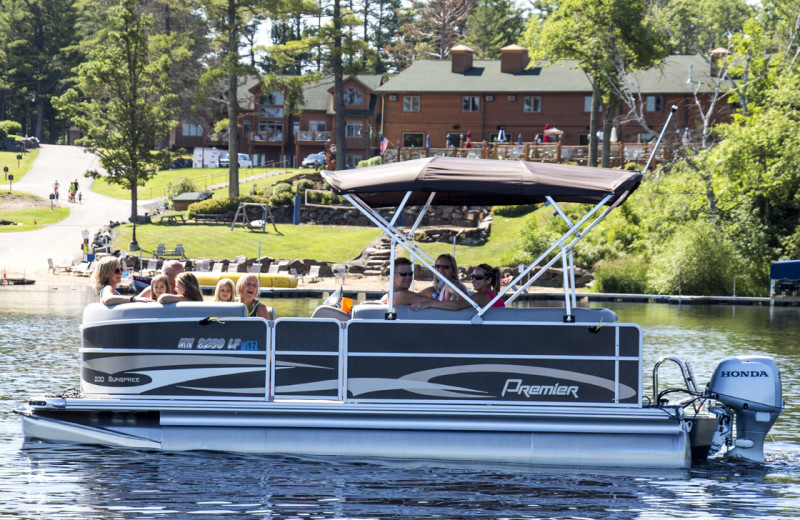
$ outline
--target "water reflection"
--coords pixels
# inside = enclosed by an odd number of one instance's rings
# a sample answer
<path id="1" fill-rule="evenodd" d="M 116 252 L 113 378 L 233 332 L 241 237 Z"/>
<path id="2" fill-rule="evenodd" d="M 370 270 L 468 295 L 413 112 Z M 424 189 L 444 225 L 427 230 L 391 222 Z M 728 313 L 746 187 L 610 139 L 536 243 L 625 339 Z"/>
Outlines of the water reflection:
<path id="1" fill-rule="evenodd" d="M 409 518 L 648 518 L 753 518 L 800 517 L 800 455 L 798 375 L 800 308 L 710 307 L 609 303 L 623 322 L 641 323 L 644 335 L 647 371 L 660 355 L 673 354 L 692 360 L 698 380 L 705 383 L 719 360 L 734 354 L 756 353 L 774 356 L 781 367 L 787 410 L 775 426 L 766 446 L 767 464 L 753 466 L 714 459 L 687 472 L 601 471 L 499 466 L 446 465 L 423 462 L 354 461 L 211 453 L 157 453 L 102 448 L 35 445 L 22 448 L 19 421 L 9 412 L 15 402 L 37 393 L 60 391 L 78 385 L 78 330 L 83 306 L 96 298 L 92 291 L 0 291 L 0 362 L 6 369 L 0 385 L 4 412 L 0 419 L 0 517 L 47 518 Z M 269 300 L 282 316 L 309 315 L 319 299 Z M 678 377 L 666 369 L 661 381 Z"/>

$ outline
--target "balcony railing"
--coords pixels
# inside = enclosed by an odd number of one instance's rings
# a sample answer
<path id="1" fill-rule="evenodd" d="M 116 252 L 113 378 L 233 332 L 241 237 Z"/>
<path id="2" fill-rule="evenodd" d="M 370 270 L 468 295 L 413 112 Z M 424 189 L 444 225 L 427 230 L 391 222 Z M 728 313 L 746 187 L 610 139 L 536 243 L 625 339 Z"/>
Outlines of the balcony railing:
<path id="1" fill-rule="evenodd" d="M 300 131 L 296 132 L 295 137 L 295 141 L 303 143 L 323 143 L 327 141 L 331 138 L 331 131 L 312 131 L 308 130 L 306 131 Z"/>
<path id="2" fill-rule="evenodd" d="M 526 160 L 536 162 L 570 163 L 584 165 L 588 163 L 588 145 L 565 145 L 559 142 L 548 143 L 501 144 L 476 142 L 469 148 L 460 147 L 438 148 L 422 148 L 410 147 L 388 148 L 384 156 L 384 162 L 393 162 L 410 160 L 434 156 L 444 156 L 509 160 Z M 643 167 L 652 152 L 654 145 L 646 143 L 626 143 L 620 142 L 611 144 L 610 155 L 611 167 L 620 167 L 632 162 Z M 662 163 L 674 158 L 674 147 L 662 143 L 654 155 L 654 163 Z M 682 143 L 683 146 L 699 149 L 698 143 Z M 602 145 L 598 145 L 598 162 L 602 151 Z"/>

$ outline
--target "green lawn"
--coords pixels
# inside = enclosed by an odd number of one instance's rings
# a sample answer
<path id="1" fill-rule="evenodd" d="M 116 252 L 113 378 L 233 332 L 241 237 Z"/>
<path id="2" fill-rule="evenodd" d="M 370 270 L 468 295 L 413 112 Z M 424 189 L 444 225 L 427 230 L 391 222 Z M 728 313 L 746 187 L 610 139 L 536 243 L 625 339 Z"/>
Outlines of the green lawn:
<path id="1" fill-rule="evenodd" d="M 195 185 L 198 190 L 207 191 L 210 186 L 228 182 L 228 168 L 187 168 L 187 169 L 169 170 L 161 171 L 144 186 L 140 186 L 138 190 L 138 198 L 145 200 L 167 196 L 170 183 L 175 185 L 185 177 L 189 178 Z M 241 181 L 239 186 L 240 194 L 245 195 L 249 194 L 254 183 L 261 188 L 295 175 L 298 170 L 256 168 L 239 170 L 240 180 L 268 172 L 281 172 L 276 175 L 252 180 Z M 104 179 L 98 179 L 93 183 L 92 190 L 98 193 L 124 200 L 130 200 L 130 191 L 123 188 L 117 184 L 110 183 Z M 215 198 L 227 198 L 229 189 L 225 188 L 212 190 Z"/>
<path id="2" fill-rule="evenodd" d="M 7 175 L 10 174 L 14 176 L 14 182 L 19 181 L 30 169 L 34 160 L 38 155 L 39 149 L 22 153 L 22 160 L 18 161 L 16 157 L 21 153 L 17 152 L 5 151 L 0 151 L 0 180 L 0 188 L 8 188 L 9 183 Z M 4 168 L 8 166 L 8 173 L 5 173 Z M 13 182 L 11 187 L 13 190 Z"/>
<path id="3" fill-rule="evenodd" d="M 195 258 L 230 258 L 242 254 L 251 257 L 257 257 L 260 240 L 262 255 L 282 259 L 311 259 L 330 262 L 342 262 L 355 259 L 369 243 L 380 235 L 380 231 L 373 228 L 342 226 L 324 226 L 277 224 L 278 229 L 284 236 L 276 235 L 269 225 L 266 233 L 250 231 L 237 226 L 232 232 L 227 225 L 199 225 L 189 224 L 173 226 L 156 224 L 137 225 L 137 241 L 147 257 L 160 242 L 172 249 L 177 242 L 183 244 L 189 256 Z M 508 218 L 496 216 L 489 241 L 481 247 L 456 246 L 456 258 L 460 264 L 471 264 L 486 263 L 497 266 L 512 251 L 516 242 L 517 232 L 525 217 Z M 118 234 L 114 241 L 114 248 L 128 250 L 133 226 L 128 224 L 117 228 Z M 452 246 L 444 243 L 421 244 L 423 249 L 434 257 L 443 252 L 452 253 Z"/>
<path id="4" fill-rule="evenodd" d="M 36 229 L 41 226 L 58 222 L 62 220 L 68 216 L 70 212 L 69 208 L 57 208 L 52 209 L 48 206 L 30 209 L 0 210 L 0 220 L 11 221 L 22 225 L 8 225 L 0 226 L 0 233 L 7 232 L 11 232 L 28 231 Z M 11 197 L 18 199 L 21 197 L 36 199 L 39 203 L 39 198 L 32 194 L 21 192 L 8 192 L 4 191 L 0 193 L 0 201 Z M 34 225 L 34 218 L 37 223 Z"/>

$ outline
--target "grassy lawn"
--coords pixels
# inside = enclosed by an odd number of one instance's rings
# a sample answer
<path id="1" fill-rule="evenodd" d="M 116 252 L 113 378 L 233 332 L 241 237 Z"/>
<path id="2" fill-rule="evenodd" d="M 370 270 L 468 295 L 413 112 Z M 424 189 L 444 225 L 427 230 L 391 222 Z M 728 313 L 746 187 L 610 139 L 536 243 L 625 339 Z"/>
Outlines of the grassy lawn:
<path id="1" fill-rule="evenodd" d="M 40 150 L 36 149 L 22 154 L 22 160 L 19 161 L 19 165 L 16 157 L 20 152 L 4 151 L 0 151 L 0 180 L 0 187 L 8 187 L 8 180 L 4 171 L 4 167 L 8 167 L 8 173 L 14 176 L 14 182 L 19 181 L 30 169 L 34 160 L 38 155 Z"/>
<path id="2" fill-rule="evenodd" d="M 145 200 L 167 196 L 170 183 L 174 185 L 180 182 L 184 177 L 188 177 L 199 190 L 208 191 L 207 187 L 228 182 L 228 168 L 188 168 L 187 169 L 169 170 L 161 171 L 144 186 L 138 188 L 138 198 Z M 253 180 L 240 182 L 240 194 L 244 195 L 249 194 L 254 183 L 258 184 L 259 188 L 279 182 L 286 178 L 296 175 L 297 170 L 254 168 L 239 170 L 240 180 L 268 172 L 282 172 L 277 175 Z M 123 188 L 119 185 L 110 183 L 104 179 L 98 179 L 93 183 L 92 190 L 98 193 L 124 200 L 130 200 L 130 191 Z M 225 188 L 212 190 L 215 198 L 227 197 L 229 189 Z M 283 174 L 286 170 L 290 173 Z"/>
<path id="3" fill-rule="evenodd" d="M 31 209 L 20 209 L 0 210 L 0 220 L 5 220 L 15 222 L 22 225 L 10 225 L 0 226 L 0 233 L 9 232 L 13 232 L 28 231 L 36 229 L 41 226 L 58 222 L 62 220 L 68 216 L 70 212 L 69 208 L 55 208 L 51 210 L 49 204 L 41 207 L 35 207 Z M 12 192 L 10 193 L 5 191 L 0 194 L 0 203 L 5 202 L 12 198 L 16 200 L 18 205 L 27 198 L 36 199 L 30 205 L 41 204 L 41 200 L 34 195 L 22 192 Z M 34 218 L 37 222 L 34 226 Z"/>
<path id="4" fill-rule="evenodd" d="M 354 259 L 373 240 L 379 236 L 380 232 L 372 228 L 341 226 L 322 226 L 278 224 L 277 228 L 283 235 L 276 235 L 271 226 L 267 226 L 268 233 L 247 230 L 237 226 L 232 232 L 229 225 L 199 225 L 189 224 L 173 226 L 156 224 L 136 225 L 137 240 L 145 256 L 149 256 L 158 244 L 163 243 L 168 248 L 173 248 L 177 242 L 183 244 L 189 257 L 218 259 L 229 258 L 243 254 L 252 258 L 258 255 L 260 240 L 262 256 L 284 259 L 311 259 L 330 262 L 342 262 Z M 112 246 L 117 249 L 128 249 L 133 227 L 127 224 L 117 228 L 118 234 Z"/>
<path id="5" fill-rule="evenodd" d="M 143 255 L 148 256 L 160 242 L 170 249 L 177 243 L 183 244 L 189 256 L 196 258 L 230 258 L 242 254 L 256 258 L 260 241 L 262 255 L 282 259 L 311 259 L 330 262 L 342 262 L 354 259 L 369 243 L 380 235 L 379 230 L 372 228 L 341 226 L 322 226 L 278 224 L 278 229 L 284 236 L 276 235 L 269 225 L 266 233 L 254 232 L 237 227 L 233 232 L 227 225 L 196 225 L 190 224 L 174 226 L 151 224 L 137 226 L 137 240 L 143 250 Z M 456 258 L 460 264 L 471 264 L 486 263 L 497 265 L 512 252 L 517 238 L 517 232 L 525 217 L 506 218 L 496 216 L 489 241 L 481 247 L 456 246 Z M 117 249 L 128 249 L 132 231 L 132 225 L 117 227 L 118 233 L 113 245 Z M 444 243 L 422 244 L 422 248 L 434 257 L 443 252 L 452 253 L 452 246 Z"/>

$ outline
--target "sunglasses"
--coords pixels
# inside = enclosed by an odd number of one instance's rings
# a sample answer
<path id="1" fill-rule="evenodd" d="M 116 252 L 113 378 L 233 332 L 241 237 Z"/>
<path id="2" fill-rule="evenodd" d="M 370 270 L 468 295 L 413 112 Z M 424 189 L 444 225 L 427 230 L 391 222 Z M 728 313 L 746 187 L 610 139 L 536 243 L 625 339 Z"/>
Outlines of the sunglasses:
<path id="1" fill-rule="evenodd" d="M 451 265 L 445 264 L 435 264 L 434 268 L 435 267 L 437 269 L 451 269 L 452 267 Z"/>
<path id="2" fill-rule="evenodd" d="M 478 274 L 472 274 L 471 277 L 472 281 L 473 280 L 481 281 L 488 278 L 487 276 Z"/>
<path id="3" fill-rule="evenodd" d="M 413 274 L 413 272 L 399 272 L 396 274 L 402 277 L 406 277 L 414 275 Z"/>
<path id="4" fill-rule="evenodd" d="M 114 271 L 114 274 L 120 274 L 122 272 L 120 268 L 116 268 Z"/>

